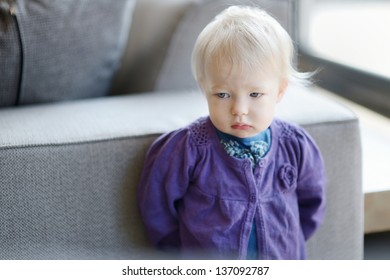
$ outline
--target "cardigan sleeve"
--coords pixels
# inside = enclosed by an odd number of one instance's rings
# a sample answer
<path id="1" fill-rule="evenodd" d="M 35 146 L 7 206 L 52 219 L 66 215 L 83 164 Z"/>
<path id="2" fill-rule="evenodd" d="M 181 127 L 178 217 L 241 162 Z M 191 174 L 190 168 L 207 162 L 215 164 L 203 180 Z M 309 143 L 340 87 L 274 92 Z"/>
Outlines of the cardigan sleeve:
<path id="1" fill-rule="evenodd" d="M 138 207 L 147 232 L 147 236 L 154 246 L 160 249 L 167 250 L 171 250 L 180 247 L 179 226 L 178 220 L 177 205 L 187 190 L 192 170 L 195 152 L 195 148 L 190 142 L 190 136 L 188 130 L 183 129 L 163 135 L 154 142 L 150 148 L 147 154 L 137 191 Z"/>
<path id="2" fill-rule="evenodd" d="M 311 237 L 323 221 L 325 213 L 325 187 L 326 183 L 325 168 L 323 159 L 319 149 L 310 135 L 302 129 L 297 131 L 298 148 L 300 156 L 298 160 L 299 164 L 297 186 L 298 203 L 300 215 L 300 220 L 303 233 L 306 240 Z"/>

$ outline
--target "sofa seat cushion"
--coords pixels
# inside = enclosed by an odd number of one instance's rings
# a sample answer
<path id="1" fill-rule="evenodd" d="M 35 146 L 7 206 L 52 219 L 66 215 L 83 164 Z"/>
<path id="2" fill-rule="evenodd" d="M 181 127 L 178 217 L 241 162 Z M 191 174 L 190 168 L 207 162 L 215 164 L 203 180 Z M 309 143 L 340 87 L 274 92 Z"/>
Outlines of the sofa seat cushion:
<path id="1" fill-rule="evenodd" d="M 30 146 L 55 145 L 107 140 L 108 139 L 160 134 L 184 126 L 198 118 L 208 114 L 207 102 L 202 93 L 197 90 L 186 90 L 174 91 L 156 92 L 99 98 L 88 100 L 82 100 L 30 106 L 25 106 L 18 108 L 5 108 L 0 111 L 0 148 L 10 148 Z M 332 122 L 355 120 L 356 116 L 352 112 L 337 104 L 315 93 L 310 89 L 297 86 L 290 86 L 283 100 L 279 105 L 277 113 L 278 117 L 304 125 Z"/>
<path id="2" fill-rule="evenodd" d="M 99 0 L 86 0 L 82 1 L 72 0 L 63 1 L 57 0 L 12 0 L 8 6 L 4 5 L 3 9 L 8 9 L 8 27 L 0 29 L 0 107 L 94 97 L 106 95 L 109 90 L 115 72 L 118 68 L 127 41 L 135 0 L 119 0 L 115 1 Z"/>

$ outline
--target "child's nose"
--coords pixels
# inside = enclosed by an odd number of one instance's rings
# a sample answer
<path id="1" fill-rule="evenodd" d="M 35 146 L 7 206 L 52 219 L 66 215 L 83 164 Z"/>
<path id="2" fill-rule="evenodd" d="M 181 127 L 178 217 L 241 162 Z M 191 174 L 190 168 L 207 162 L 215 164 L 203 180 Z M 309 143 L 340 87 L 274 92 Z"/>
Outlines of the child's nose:
<path id="1" fill-rule="evenodd" d="M 234 102 L 231 111 L 232 115 L 236 116 L 240 116 L 248 114 L 248 108 L 247 104 L 243 101 L 242 100 L 238 100 Z"/>

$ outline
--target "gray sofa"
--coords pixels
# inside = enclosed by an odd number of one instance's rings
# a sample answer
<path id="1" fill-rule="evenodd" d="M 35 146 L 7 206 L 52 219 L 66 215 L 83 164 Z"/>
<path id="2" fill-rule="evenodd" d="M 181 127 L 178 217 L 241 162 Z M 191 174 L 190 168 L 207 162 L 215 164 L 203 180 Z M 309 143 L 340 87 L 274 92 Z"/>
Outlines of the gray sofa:
<path id="1" fill-rule="evenodd" d="M 88 72 L 100 66 L 80 69 L 68 62 L 67 82 L 68 90 L 54 94 L 57 89 L 56 79 L 50 78 L 50 87 L 44 87 L 45 77 L 56 74 L 49 70 L 42 79 L 35 78 L 34 63 L 28 60 L 38 54 L 28 52 L 29 41 L 22 36 L 24 60 L 23 75 L 34 72 L 19 88 L 19 96 L 9 101 L 10 92 L 0 85 L 0 150 L 0 259 L 143 259 L 168 257 L 150 248 L 137 209 L 135 191 L 146 151 L 153 140 L 162 133 L 185 125 L 199 117 L 207 114 L 207 107 L 202 95 L 197 89 L 190 72 L 189 55 L 197 34 L 215 13 L 234 1 L 138 0 L 134 7 L 132 1 L 117 1 L 130 6 L 125 9 L 108 10 L 122 15 L 121 24 L 126 25 L 116 33 L 120 39 L 115 46 L 124 56 L 116 56 L 121 63 L 101 62 L 111 66 L 102 72 L 109 75 L 93 77 L 96 82 L 109 81 L 110 91 L 104 83 L 97 88 Z M 303 125 L 316 140 L 324 156 L 327 173 L 327 211 L 324 224 L 308 243 L 308 255 L 310 259 L 361 259 L 363 251 L 363 223 L 361 177 L 361 153 L 359 123 L 353 112 L 307 88 L 291 85 L 278 111 L 278 116 Z M 282 0 L 272 1 L 246 1 L 256 3 L 277 16 L 295 39 L 295 1 Z M 17 1 L 21 12 L 28 12 L 28 1 Z M 55 66 L 58 56 L 54 53 L 40 67 L 45 68 L 52 59 Z M 95 52 L 96 59 L 102 59 L 106 52 Z M 19 30 L 23 31 L 23 21 L 19 19 Z M 124 31 L 129 32 L 127 43 L 123 36 Z M 4 51 L 6 44 L 0 41 L 0 50 Z M 5 84 L 4 75 L 0 76 L 0 83 Z M 0 33 L 0 40 L 5 40 L 4 34 Z M 77 72 L 78 80 L 71 77 Z M 46 40 L 54 40 L 55 34 Z M 74 96 L 77 90 L 83 94 Z M 111 21 L 104 24 L 107 29 Z M 0 73 L 10 72 L 8 68 Z"/>

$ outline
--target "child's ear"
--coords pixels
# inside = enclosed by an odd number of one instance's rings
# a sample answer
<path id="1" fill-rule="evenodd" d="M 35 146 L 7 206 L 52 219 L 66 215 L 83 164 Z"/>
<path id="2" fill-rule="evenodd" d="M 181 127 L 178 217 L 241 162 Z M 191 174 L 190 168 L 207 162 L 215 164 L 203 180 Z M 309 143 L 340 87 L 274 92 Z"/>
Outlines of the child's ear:
<path id="1" fill-rule="evenodd" d="M 279 91 L 278 94 L 277 99 L 277 103 L 279 103 L 283 98 L 287 89 L 288 85 L 288 81 L 287 79 L 283 79 L 280 83 Z"/>

